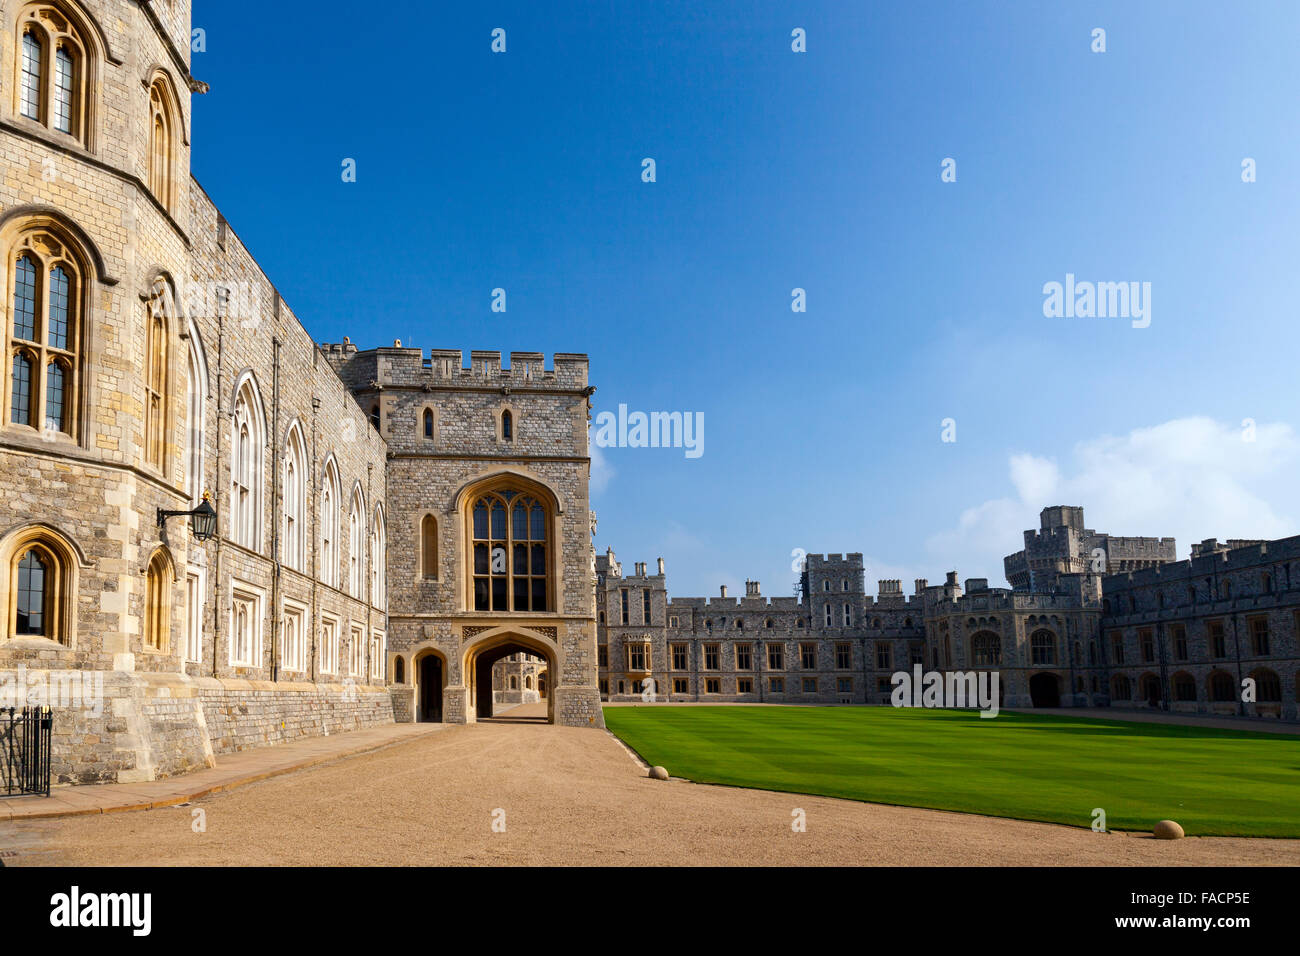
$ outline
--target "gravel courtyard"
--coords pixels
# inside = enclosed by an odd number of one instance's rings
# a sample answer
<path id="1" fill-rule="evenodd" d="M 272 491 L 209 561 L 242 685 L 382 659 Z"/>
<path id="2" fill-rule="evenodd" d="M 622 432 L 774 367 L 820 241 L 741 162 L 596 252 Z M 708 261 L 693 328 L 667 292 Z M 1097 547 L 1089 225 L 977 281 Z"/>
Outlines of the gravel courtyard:
<path id="1" fill-rule="evenodd" d="M 651 780 L 619 741 L 603 731 L 532 724 L 496 722 L 454 727 L 379 751 L 267 780 L 174 808 L 0 824 L 0 851 L 6 865 L 586 865 L 912 865 L 933 864 L 1030 865 L 1269 864 L 1300 865 L 1300 840 L 1205 838 L 1168 842 L 1050 825 L 776 793 Z M 791 832 L 792 810 L 805 810 L 807 832 Z M 204 810 L 206 832 L 192 832 L 193 812 Z"/>

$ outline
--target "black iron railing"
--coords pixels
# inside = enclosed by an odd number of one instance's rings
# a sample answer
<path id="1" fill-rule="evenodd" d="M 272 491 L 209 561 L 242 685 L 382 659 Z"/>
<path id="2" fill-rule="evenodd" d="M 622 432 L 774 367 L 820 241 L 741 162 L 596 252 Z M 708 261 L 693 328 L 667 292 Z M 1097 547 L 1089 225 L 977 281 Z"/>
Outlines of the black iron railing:
<path id="1" fill-rule="evenodd" d="M 51 774 L 52 710 L 47 707 L 0 708 L 0 797 L 27 795 L 50 795 Z"/>

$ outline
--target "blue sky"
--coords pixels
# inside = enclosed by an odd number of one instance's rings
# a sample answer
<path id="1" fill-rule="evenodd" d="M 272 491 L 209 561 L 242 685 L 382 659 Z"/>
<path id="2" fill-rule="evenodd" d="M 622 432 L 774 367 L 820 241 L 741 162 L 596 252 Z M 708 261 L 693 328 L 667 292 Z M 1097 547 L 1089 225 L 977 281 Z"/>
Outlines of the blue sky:
<path id="1" fill-rule="evenodd" d="M 703 412 L 706 451 L 618 448 L 600 451 L 594 494 L 600 552 L 612 545 L 624 562 L 666 558 L 671 593 L 686 597 L 758 577 L 769 595 L 791 593 L 791 552 L 863 551 L 869 579 L 984 575 L 1003 584 L 1001 563 L 1046 504 L 1084 504 L 1090 526 L 1116 534 L 1177 536 L 1182 557 L 1193 539 L 1297 534 L 1297 238 L 1300 219 L 1300 73 L 1295 66 L 1300 7 L 1292 3 L 441 3 L 390 2 L 379 27 L 358 18 L 355 4 L 293 0 L 261 7 L 255 34 L 241 5 L 196 1 L 193 24 L 207 33 L 192 70 L 213 89 L 194 99 L 193 170 L 317 340 L 448 348 L 588 352 L 596 408 Z M 1044 318 L 1042 287 L 1073 272 L 1080 280 L 1151 282 L 1151 326 L 1114 318 Z M 490 311 L 495 287 L 507 289 L 507 313 Z M 657 182 L 641 182 L 642 158 L 656 159 Z M 791 312 L 793 288 L 807 290 L 807 312 Z M 957 182 L 940 182 L 941 161 L 956 160 Z M 806 30 L 807 53 L 791 52 L 793 28 Z M 506 53 L 491 53 L 491 31 L 506 30 Z M 1241 162 L 1254 158 L 1258 181 L 1242 183 Z M 357 160 L 357 182 L 342 182 L 343 159 Z M 1106 53 L 1091 52 L 1095 27 L 1106 29 Z M 941 441 L 943 419 L 956 420 L 956 442 Z"/>

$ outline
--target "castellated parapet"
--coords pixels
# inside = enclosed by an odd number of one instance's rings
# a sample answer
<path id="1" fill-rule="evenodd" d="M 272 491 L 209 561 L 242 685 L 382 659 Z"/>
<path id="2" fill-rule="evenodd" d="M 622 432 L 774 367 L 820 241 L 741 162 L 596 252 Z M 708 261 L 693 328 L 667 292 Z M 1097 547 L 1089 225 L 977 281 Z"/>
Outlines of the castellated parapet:
<path id="1" fill-rule="evenodd" d="M 1040 516 L 1040 529 L 1024 531 L 1025 549 L 1004 558 L 1004 570 L 1008 581 L 1018 590 L 1052 590 L 1060 575 L 1092 572 L 1110 574 L 1149 567 L 1176 560 L 1176 541 L 1172 538 L 1138 537 L 1120 537 L 1096 532 L 1084 526 L 1083 508 L 1073 506 L 1055 506 L 1042 509 Z"/>

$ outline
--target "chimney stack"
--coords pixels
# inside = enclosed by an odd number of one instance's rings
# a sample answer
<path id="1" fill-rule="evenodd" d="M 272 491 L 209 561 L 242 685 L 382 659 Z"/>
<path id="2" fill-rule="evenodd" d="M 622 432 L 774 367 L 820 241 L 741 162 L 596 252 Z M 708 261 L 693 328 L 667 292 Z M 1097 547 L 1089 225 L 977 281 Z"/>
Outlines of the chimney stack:
<path id="1" fill-rule="evenodd" d="M 721 585 L 720 589 L 720 593 L 722 598 L 727 598 L 727 585 Z"/>
<path id="2" fill-rule="evenodd" d="M 928 583 L 927 579 L 917 578 L 919 579 L 915 579 L 915 594 L 920 595 L 924 593 Z"/>
<path id="3" fill-rule="evenodd" d="M 746 580 L 746 597 L 761 597 L 760 588 L 760 582 Z"/>
<path id="4" fill-rule="evenodd" d="M 657 573 L 662 576 L 665 572 L 664 559 L 661 557 L 657 559 Z"/>

